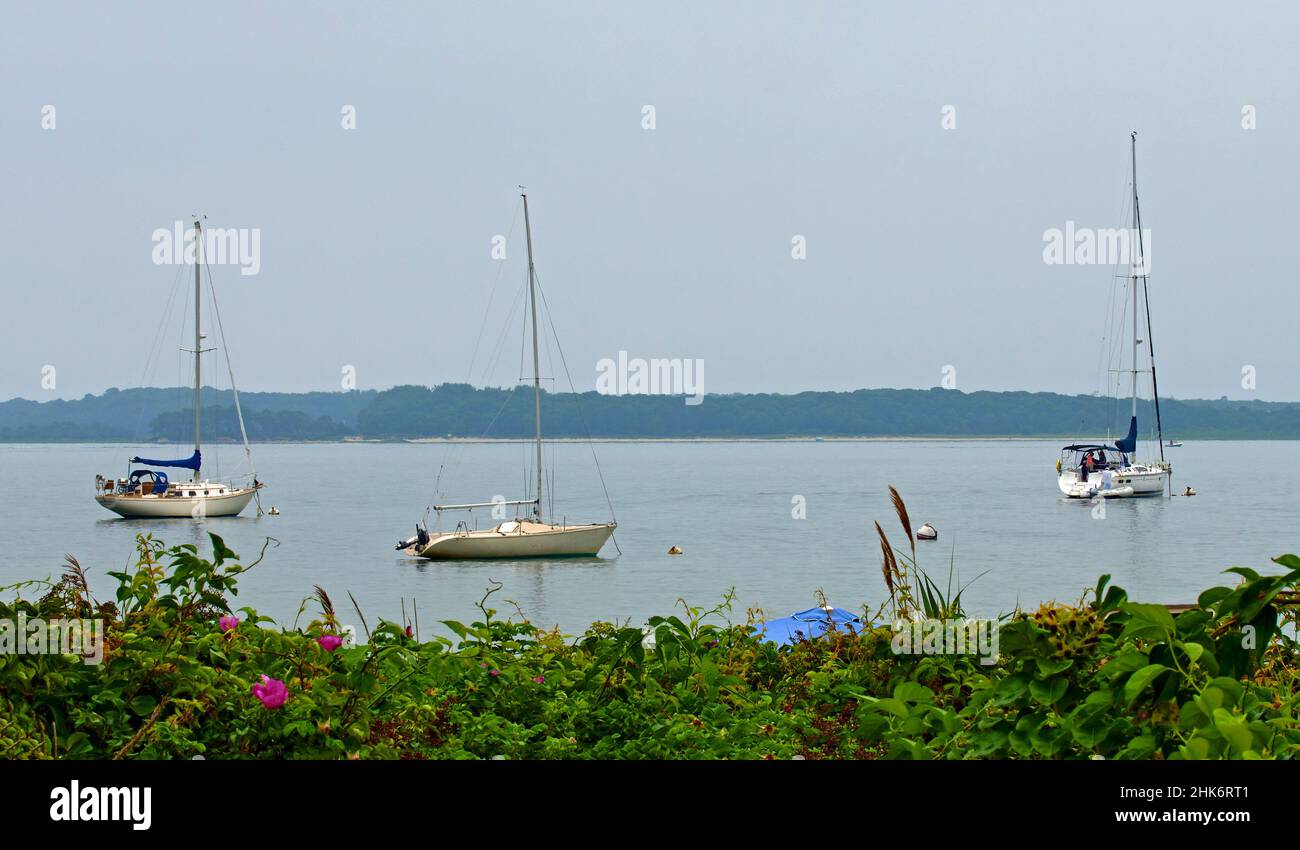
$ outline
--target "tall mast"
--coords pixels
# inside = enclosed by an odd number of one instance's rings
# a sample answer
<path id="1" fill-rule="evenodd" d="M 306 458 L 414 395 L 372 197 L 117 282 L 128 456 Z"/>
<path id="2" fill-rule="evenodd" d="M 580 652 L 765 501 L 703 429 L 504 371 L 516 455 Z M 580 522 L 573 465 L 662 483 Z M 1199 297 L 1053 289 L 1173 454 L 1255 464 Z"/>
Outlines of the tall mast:
<path id="1" fill-rule="evenodd" d="M 1165 460 L 1163 450 L 1164 446 L 1158 388 L 1149 302 L 1149 286 L 1145 260 L 1144 241 L 1136 183 L 1136 168 L 1134 151 L 1133 167 L 1134 217 L 1139 255 L 1140 267 L 1143 271 L 1142 282 L 1147 330 L 1147 342 L 1151 365 L 1153 400 L 1157 431 L 1157 440 L 1161 462 Z M 1133 132 L 1132 137 L 1134 148 L 1137 133 Z"/>
<path id="2" fill-rule="evenodd" d="M 1132 353 L 1132 403 L 1131 414 L 1135 419 L 1137 414 L 1138 336 L 1137 292 L 1138 276 L 1137 255 L 1133 255 L 1134 259 L 1131 263 L 1132 305 L 1133 314 L 1132 319 L 1133 334 Z M 1134 223 L 1137 228 L 1137 213 L 1138 207 L 1136 183 L 1136 156 L 1135 152 L 1136 134 L 1134 130 L 1131 134 L 1131 162 L 1132 174 Z"/>
<path id="3" fill-rule="evenodd" d="M 539 366 L 538 329 L 536 304 L 535 275 L 527 195 L 521 194 L 524 205 L 528 258 L 529 296 L 531 310 L 535 408 L 535 433 L 537 493 L 534 509 L 535 518 L 540 522 L 541 518 L 543 477 L 542 460 L 540 377 Z"/>
<path id="4" fill-rule="evenodd" d="M 194 226 L 195 263 L 194 270 L 194 318 L 195 322 L 194 333 L 194 394 L 195 452 L 199 455 L 201 440 L 201 366 L 201 314 L 200 252 L 202 243 L 200 228 L 200 222 L 196 219 Z M 196 467 L 194 471 L 194 481 L 200 480 L 200 470 Z"/>

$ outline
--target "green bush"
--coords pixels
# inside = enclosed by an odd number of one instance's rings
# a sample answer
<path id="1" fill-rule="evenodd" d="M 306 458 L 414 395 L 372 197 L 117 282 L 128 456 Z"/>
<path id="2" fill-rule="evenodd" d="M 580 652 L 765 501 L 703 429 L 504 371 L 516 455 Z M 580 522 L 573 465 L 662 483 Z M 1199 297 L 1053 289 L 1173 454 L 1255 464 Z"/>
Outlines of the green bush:
<path id="1" fill-rule="evenodd" d="M 316 588 L 317 619 L 302 629 L 278 627 L 251 608 L 240 608 L 237 628 L 222 630 L 245 565 L 213 534 L 210 561 L 190 545 L 168 548 L 148 535 L 138 538 L 138 565 L 118 574 L 114 601 L 100 603 L 74 560 L 60 581 L 15 585 L 18 598 L 0 605 L 0 618 L 103 617 L 106 655 L 99 666 L 61 655 L 0 655 L 0 754 L 7 758 L 655 758 L 1293 758 L 1300 747 L 1294 617 L 1300 559 L 1289 555 L 1275 559 L 1287 572 L 1269 577 L 1235 567 L 1240 585 L 1208 589 L 1194 608 L 1173 616 L 1162 606 L 1133 603 L 1104 576 L 1088 601 L 1003 618 L 998 663 L 985 666 L 975 657 L 895 655 L 885 624 L 782 647 L 756 639 L 749 624 L 727 623 L 732 598 L 709 610 L 684 606 L 682 615 L 651 618 L 648 630 L 598 622 L 576 639 L 498 617 L 484 596 L 478 623 L 445 622 L 453 637 L 420 642 L 400 623 L 381 621 L 358 645 L 330 650 L 318 639 L 343 632 L 326 591 Z M 284 683 L 288 699 L 272 708 L 253 692 L 265 677 Z M 958 614 L 960 606 L 940 598 L 925 606 Z M 38 583 L 46 592 L 34 602 L 21 595 Z"/>

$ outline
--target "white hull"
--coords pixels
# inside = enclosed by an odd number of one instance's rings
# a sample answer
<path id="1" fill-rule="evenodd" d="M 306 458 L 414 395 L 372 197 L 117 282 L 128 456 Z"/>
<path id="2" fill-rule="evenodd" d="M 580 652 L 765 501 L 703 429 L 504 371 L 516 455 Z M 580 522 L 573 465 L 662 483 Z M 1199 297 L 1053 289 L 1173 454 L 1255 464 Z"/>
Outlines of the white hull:
<path id="1" fill-rule="evenodd" d="M 163 495 L 116 494 L 96 495 L 96 501 L 102 506 L 126 518 L 193 518 L 224 517 L 238 515 L 252 499 L 258 488 L 229 489 L 220 494 L 192 496 L 175 495 L 170 492 Z M 178 485 L 172 485 L 176 489 L 184 490 Z"/>
<path id="2" fill-rule="evenodd" d="M 1089 499 L 1094 497 L 1111 498 L 1124 498 L 1160 495 L 1165 492 L 1171 469 L 1167 466 L 1156 465 L 1148 466 L 1139 465 L 1112 471 L 1108 485 L 1101 472 L 1094 472 L 1083 477 L 1078 470 L 1070 469 L 1064 470 L 1059 476 L 1058 485 L 1062 493 L 1070 498 Z"/>
<path id="3" fill-rule="evenodd" d="M 595 556 L 614 531 L 614 523 L 573 526 L 556 526 L 529 521 L 503 523 L 493 529 L 484 531 L 457 531 L 434 534 L 424 546 L 416 543 L 402 550 L 408 556 L 437 560 L 508 559 L 520 558 Z"/>

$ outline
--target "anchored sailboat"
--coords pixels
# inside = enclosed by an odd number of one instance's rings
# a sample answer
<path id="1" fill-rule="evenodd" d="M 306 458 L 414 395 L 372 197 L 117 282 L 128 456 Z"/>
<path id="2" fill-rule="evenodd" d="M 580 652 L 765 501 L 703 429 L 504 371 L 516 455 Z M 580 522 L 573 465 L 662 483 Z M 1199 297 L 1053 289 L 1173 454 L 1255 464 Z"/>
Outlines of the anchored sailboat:
<path id="1" fill-rule="evenodd" d="M 1064 447 L 1057 464 L 1059 490 L 1070 498 L 1119 498 L 1159 495 L 1165 492 L 1169 484 L 1172 467 L 1164 458 L 1164 447 L 1151 327 L 1148 279 L 1136 179 L 1136 132 L 1131 137 L 1133 243 L 1130 247 L 1130 283 L 1132 298 L 1132 350 L 1131 372 L 1131 418 L 1126 436 L 1110 446 L 1103 444 L 1077 444 Z M 1138 374 L 1150 371 L 1156 428 L 1155 443 L 1159 450 L 1159 459 L 1142 462 L 1136 460 L 1138 437 Z M 1140 338 L 1138 290 L 1140 285 L 1146 317 L 1146 340 Z M 1150 369 L 1139 369 L 1139 349 L 1145 342 Z"/>
<path id="2" fill-rule="evenodd" d="M 202 237 L 200 221 L 194 223 L 195 266 L 194 271 L 194 451 L 190 457 L 176 460 L 155 460 L 135 456 L 130 459 L 130 466 L 178 468 L 192 470 L 190 481 L 171 481 L 167 473 L 159 469 L 130 468 L 124 479 L 96 475 L 95 500 L 103 506 L 125 518 L 196 518 L 235 516 L 240 513 L 265 485 L 251 471 L 244 481 L 201 479 L 202 461 L 201 402 L 201 361 L 203 334 L 201 330 L 201 291 Z M 245 452 L 251 463 L 251 452 L 232 375 L 231 386 Z"/>
<path id="3" fill-rule="evenodd" d="M 542 519 L 543 489 L 543 463 L 541 417 L 541 383 L 539 359 L 536 278 L 527 194 L 522 194 L 528 257 L 528 299 L 531 313 L 535 428 L 536 495 L 533 499 L 466 504 L 435 505 L 432 509 L 439 513 L 505 506 L 532 506 L 531 515 L 502 522 L 487 530 L 470 529 L 462 520 L 454 531 L 432 532 L 418 525 L 416 535 L 398 543 L 396 548 L 408 556 L 439 560 L 466 560 L 473 559 L 595 556 L 617 528 L 615 522 L 578 525 L 546 523 Z"/>

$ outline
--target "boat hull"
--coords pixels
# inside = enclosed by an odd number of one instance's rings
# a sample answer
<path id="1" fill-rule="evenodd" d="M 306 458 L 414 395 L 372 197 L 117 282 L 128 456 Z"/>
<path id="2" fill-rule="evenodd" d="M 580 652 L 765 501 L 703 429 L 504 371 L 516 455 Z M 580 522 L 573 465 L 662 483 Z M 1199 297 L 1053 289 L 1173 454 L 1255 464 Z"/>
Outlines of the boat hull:
<path id="1" fill-rule="evenodd" d="M 1082 499 L 1101 498 L 1130 498 L 1162 495 L 1165 491 L 1171 470 L 1166 466 L 1155 465 L 1148 467 L 1135 467 L 1113 471 L 1109 487 L 1105 486 L 1102 473 L 1096 472 L 1083 476 L 1075 469 L 1064 470 L 1059 476 L 1058 485 L 1062 493 L 1069 498 Z"/>
<path id="2" fill-rule="evenodd" d="M 257 488 L 249 487 L 218 495 L 188 497 L 168 495 L 105 494 L 96 496 L 96 500 L 100 505 L 124 518 L 202 518 L 235 516 L 242 512 L 255 495 Z"/>
<path id="3" fill-rule="evenodd" d="M 424 546 L 417 543 L 402 550 L 406 555 L 433 560 L 519 559 L 530 558 L 591 557 L 596 555 L 613 533 L 615 527 L 613 523 L 576 526 L 553 526 L 536 523 L 514 523 L 515 528 L 507 533 L 500 532 L 500 528 L 484 531 L 460 531 L 434 534 Z"/>

